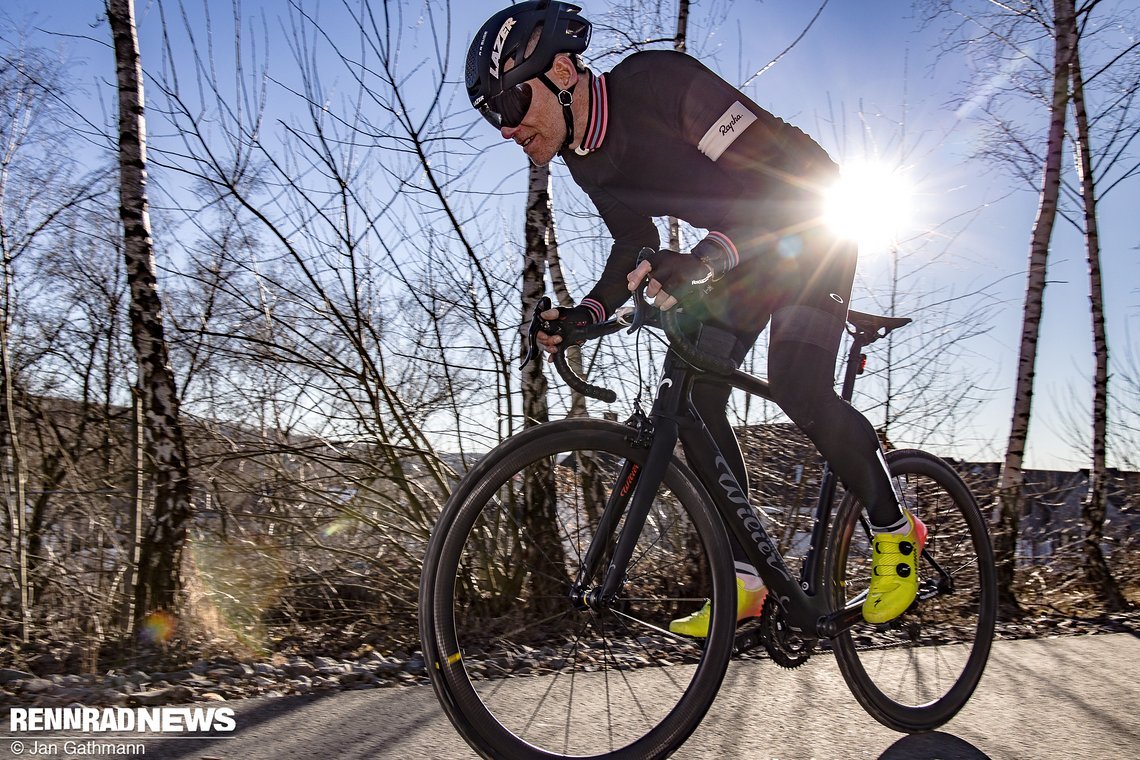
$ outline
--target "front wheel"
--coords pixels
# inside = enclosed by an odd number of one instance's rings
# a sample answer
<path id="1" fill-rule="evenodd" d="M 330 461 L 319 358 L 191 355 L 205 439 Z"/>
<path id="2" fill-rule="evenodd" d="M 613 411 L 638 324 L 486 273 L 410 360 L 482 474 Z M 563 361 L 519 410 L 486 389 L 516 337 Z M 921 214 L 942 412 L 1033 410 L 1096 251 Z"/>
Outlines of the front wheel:
<path id="1" fill-rule="evenodd" d="M 980 680 L 988 658 L 997 615 L 995 564 L 985 519 L 968 488 L 945 461 L 918 450 L 899 450 L 887 454 L 889 469 L 902 504 L 926 524 L 928 540 L 918 562 L 919 594 L 913 605 L 898 618 L 878 626 L 863 622 L 833 639 L 838 666 L 855 697 L 870 714 L 886 726 L 904 733 L 931 730 L 949 721 L 966 703 Z M 849 492 L 838 509 L 829 548 L 829 576 L 837 609 L 857 603 L 867 594 L 871 572 L 871 537 L 862 504 Z"/>
<path id="2" fill-rule="evenodd" d="M 608 503 L 622 506 L 630 489 L 647 487 L 636 480 L 648 450 L 631 444 L 632 429 L 611 422 L 575 419 L 534 427 L 494 450 L 459 484 L 444 510 L 429 545 L 420 591 L 421 637 L 433 687 L 453 724 L 480 755 L 499 758 L 606 757 L 663 757 L 676 749 L 697 726 L 715 697 L 731 655 L 735 588 L 727 535 L 694 475 L 675 458 L 658 487 L 617 598 L 597 605 L 574 589 L 588 548 L 597 540 L 606 548 L 597 575 L 586 586 L 596 589 L 608 565 L 614 537 L 594 535 Z M 712 599 L 712 635 L 707 642 L 670 633 L 669 621 L 699 609 L 706 599 Z"/>

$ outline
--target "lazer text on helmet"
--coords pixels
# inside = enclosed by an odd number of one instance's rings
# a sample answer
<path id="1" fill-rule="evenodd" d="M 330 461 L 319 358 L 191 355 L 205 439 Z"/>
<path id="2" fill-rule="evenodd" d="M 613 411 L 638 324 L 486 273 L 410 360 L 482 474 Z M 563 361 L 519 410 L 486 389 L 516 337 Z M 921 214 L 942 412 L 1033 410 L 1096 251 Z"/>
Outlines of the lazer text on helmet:
<path id="1" fill-rule="evenodd" d="M 504 44 L 509 33 L 515 24 L 515 18 L 508 18 L 499 31 L 493 46 L 491 56 L 491 66 L 490 71 L 491 75 L 497 79 L 500 78 L 500 60 Z"/>

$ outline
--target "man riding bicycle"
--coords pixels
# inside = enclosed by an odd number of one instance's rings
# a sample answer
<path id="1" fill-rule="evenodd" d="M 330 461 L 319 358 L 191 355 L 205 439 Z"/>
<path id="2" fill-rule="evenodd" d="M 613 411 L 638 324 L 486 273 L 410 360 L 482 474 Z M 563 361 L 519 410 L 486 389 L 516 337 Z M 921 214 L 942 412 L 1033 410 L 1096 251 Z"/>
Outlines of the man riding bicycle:
<path id="1" fill-rule="evenodd" d="M 612 250 L 598 282 L 577 306 L 549 310 L 541 315 L 553 328 L 537 336 L 546 351 L 555 352 L 562 341 L 559 324 L 585 325 L 605 320 L 649 277 L 646 293 L 663 309 L 673 308 L 678 298 L 696 292 L 700 299 L 685 298 L 695 333 L 739 365 L 770 321 L 768 376 L 773 399 L 811 440 L 845 484 L 866 506 L 873 528 L 873 576 L 862 614 L 872 624 L 892 620 L 908 608 L 918 592 L 916 561 L 926 537 L 925 525 L 899 506 L 873 425 L 834 392 L 833 371 L 844 328 L 857 257 L 855 245 L 830 232 L 821 220 L 822 194 L 838 178 L 838 167 L 810 136 L 767 112 L 689 55 L 661 50 L 633 53 L 604 75 L 594 74 L 579 58 L 589 44 L 591 26 L 570 3 L 534 0 L 509 7 L 491 17 L 474 37 L 466 62 L 466 85 L 473 106 L 507 139 L 513 139 L 536 166 L 562 156 L 575 182 L 589 195 L 614 239 Z M 692 400 L 742 488 L 747 492 L 747 470 L 727 414 L 729 387 L 699 384 Z M 674 216 L 709 232 L 688 254 L 662 249 L 653 217 Z M 766 591 L 742 550 L 736 546 L 739 620 L 758 615 Z M 708 634 L 708 603 L 702 609 L 669 624 L 674 632 L 699 638 Z M 638 265 L 638 253 L 645 247 L 655 252 Z"/>

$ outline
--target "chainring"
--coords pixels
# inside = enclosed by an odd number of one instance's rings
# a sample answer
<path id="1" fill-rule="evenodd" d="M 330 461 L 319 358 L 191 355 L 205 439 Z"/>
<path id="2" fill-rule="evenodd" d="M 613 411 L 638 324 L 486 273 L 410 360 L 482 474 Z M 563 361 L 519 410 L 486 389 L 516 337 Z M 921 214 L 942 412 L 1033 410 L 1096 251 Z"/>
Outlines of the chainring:
<path id="1" fill-rule="evenodd" d="M 783 610 L 770 593 L 763 603 L 761 615 L 761 634 L 765 649 L 774 663 L 786 669 L 792 669 L 801 666 L 808 661 L 817 643 L 815 639 L 805 639 L 794 633 L 787 624 Z"/>

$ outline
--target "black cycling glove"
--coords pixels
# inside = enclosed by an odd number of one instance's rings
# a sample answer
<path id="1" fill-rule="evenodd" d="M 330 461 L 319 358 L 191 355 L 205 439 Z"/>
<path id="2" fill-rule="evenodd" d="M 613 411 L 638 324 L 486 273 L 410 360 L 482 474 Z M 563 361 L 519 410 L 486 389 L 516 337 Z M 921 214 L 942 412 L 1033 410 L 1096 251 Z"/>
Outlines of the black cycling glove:
<path id="1" fill-rule="evenodd" d="M 714 278 L 714 270 L 701 258 L 691 254 L 683 254 L 669 250 L 660 250 L 644 257 L 651 265 L 650 277 L 658 281 L 666 293 L 676 296 L 695 286 L 711 282 Z"/>
<path id="2" fill-rule="evenodd" d="M 557 307 L 560 316 L 554 320 L 544 320 L 542 330 L 549 335 L 565 335 L 568 329 L 579 329 L 595 323 L 597 315 L 596 310 L 580 304 L 573 307 Z"/>

